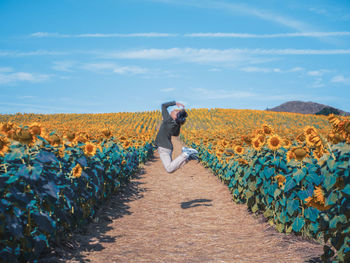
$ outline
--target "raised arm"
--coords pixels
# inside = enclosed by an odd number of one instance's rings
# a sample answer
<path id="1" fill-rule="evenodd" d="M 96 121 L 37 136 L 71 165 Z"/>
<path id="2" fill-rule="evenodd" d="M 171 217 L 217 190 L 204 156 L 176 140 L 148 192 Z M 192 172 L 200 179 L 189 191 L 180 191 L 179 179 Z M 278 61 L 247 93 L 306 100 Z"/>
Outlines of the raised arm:
<path id="1" fill-rule="evenodd" d="M 177 104 L 176 103 L 175 101 L 170 101 L 172 102 L 167 102 L 162 104 L 161 106 L 162 112 L 163 120 L 165 120 L 169 118 L 171 118 L 167 109 L 169 106 L 173 106 Z"/>

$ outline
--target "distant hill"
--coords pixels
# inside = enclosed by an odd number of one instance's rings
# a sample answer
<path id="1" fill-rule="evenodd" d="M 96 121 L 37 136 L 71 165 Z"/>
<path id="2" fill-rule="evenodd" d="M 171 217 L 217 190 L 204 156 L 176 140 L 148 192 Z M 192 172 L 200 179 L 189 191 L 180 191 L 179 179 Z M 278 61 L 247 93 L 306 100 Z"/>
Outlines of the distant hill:
<path id="1" fill-rule="evenodd" d="M 334 108 L 330 106 L 318 103 L 312 102 L 292 101 L 290 101 L 273 108 L 267 109 L 265 109 L 269 111 L 284 112 L 289 112 L 307 114 L 314 114 L 318 113 L 319 114 L 325 112 L 331 112 L 329 111 L 335 112 L 339 111 L 340 115 L 348 116 L 350 113 Z M 327 110 L 324 109 L 327 108 Z"/>

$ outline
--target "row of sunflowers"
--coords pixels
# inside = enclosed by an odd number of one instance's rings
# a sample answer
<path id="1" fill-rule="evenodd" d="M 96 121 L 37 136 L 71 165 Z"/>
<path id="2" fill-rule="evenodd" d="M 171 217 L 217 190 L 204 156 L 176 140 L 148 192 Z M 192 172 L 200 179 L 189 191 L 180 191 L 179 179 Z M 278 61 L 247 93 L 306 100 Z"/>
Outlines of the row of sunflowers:
<path id="1" fill-rule="evenodd" d="M 139 169 L 139 164 L 148 160 L 153 154 L 153 143 L 156 133 L 156 126 L 160 119 L 160 112 L 142 112 L 138 113 L 90 114 L 59 114 L 51 115 L 29 114 L 0 115 L 0 235 L 0 262 L 32 262 L 51 247 L 60 243 L 70 233 L 88 222 L 94 217 L 99 206 L 112 194 L 119 190 L 121 185 L 125 184 Z"/>
<path id="2" fill-rule="evenodd" d="M 350 262 L 350 121 L 349 117 L 335 116 L 321 116 L 261 111 L 219 109 L 196 109 L 189 111 L 189 120 L 182 133 L 181 138 L 188 145 L 197 149 L 202 163 L 209 168 L 227 184 L 232 194 L 234 201 L 247 204 L 249 209 L 254 213 L 262 213 L 271 225 L 275 226 L 279 232 L 288 233 L 293 233 L 313 238 L 324 243 L 324 253 L 321 258 L 326 261 L 331 258 L 340 262 Z"/>

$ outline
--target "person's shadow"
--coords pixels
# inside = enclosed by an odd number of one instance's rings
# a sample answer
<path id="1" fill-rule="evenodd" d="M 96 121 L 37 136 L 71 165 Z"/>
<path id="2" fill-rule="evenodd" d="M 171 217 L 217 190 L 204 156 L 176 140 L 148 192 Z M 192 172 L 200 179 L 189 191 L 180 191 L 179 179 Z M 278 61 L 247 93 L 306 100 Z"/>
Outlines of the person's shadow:
<path id="1" fill-rule="evenodd" d="M 213 201 L 210 199 L 193 199 L 193 200 L 185 202 L 181 202 L 181 208 L 184 209 L 191 208 L 199 206 L 211 206 L 213 205 L 209 203 L 207 203 Z"/>

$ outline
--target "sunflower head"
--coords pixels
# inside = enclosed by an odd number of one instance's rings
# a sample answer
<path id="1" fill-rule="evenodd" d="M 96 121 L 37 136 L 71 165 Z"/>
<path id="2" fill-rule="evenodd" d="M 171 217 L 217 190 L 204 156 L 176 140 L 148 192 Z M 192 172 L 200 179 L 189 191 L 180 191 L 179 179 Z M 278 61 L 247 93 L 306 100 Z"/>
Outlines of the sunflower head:
<path id="1" fill-rule="evenodd" d="M 4 154 L 10 149 L 8 148 L 9 140 L 5 137 L 0 137 L 0 155 L 4 156 Z"/>
<path id="2" fill-rule="evenodd" d="M 285 149 L 289 149 L 291 147 L 292 143 L 289 139 L 285 138 L 284 140 L 283 138 L 282 144 Z"/>
<path id="3" fill-rule="evenodd" d="M 109 138 L 110 138 L 112 134 L 110 130 L 109 129 L 105 129 L 100 132 L 102 133 L 104 137 Z"/>
<path id="4" fill-rule="evenodd" d="M 13 137 L 13 139 L 17 140 L 18 141 L 23 144 L 29 145 L 33 143 L 34 142 L 34 138 L 33 136 L 29 130 L 24 128 L 18 128 L 15 133 Z"/>
<path id="5" fill-rule="evenodd" d="M 266 124 L 264 124 L 263 123 L 262 128 L 264 132 L 264 134 L 269 135 L 273 134 L 273 129 L 270 125 Z"/>
<path id="6" fill-rule="evenodd" d="M 238 161 L 239 164 L 242 165 L 248 165 L 248 161 L 242 158 L 239 158 Z"/>
<path id="7" fill-rule="evenodd" d="M 315 128 L 311 126 L 307 126 L 303 129 L 304 131 L 305 136 L 308 136 L 312 134 L 317 134 L 317 132 L 316 128 Z"/>
<path id="8" fill-rule="evenodd" d="M 268 146 L 271 150 L 275 150 L 279 149 L 282 145 L 282 141 L 280 137 L 277 135 L 273 135 L 271 136 L 270 136 L 267 142 Z"/>
<path id="9" fill-rule="evenodd" d="M 253 139 L 252 142 L 252 146 L 256 151 L 260 151 L 262 147 L 263 144 L 261 142 L 258 137 L 257 137 Z"/>
<path id="10" fill-rule="evenodd" d="M 56 146 L 60 145 L 61 143 L 61 138 L 56 134 L 52 134 L 54 135 L 49 136 L 48 140 L 51 145 Z"/>
<path id="11" fill-rule="evenodd" d="M 30 123 L 29 130 L 32 134 L 33 135 L 40 135 L 42 130 L 41 124 L 40 124 L 36 122 L 35 122 L 31 124 Z"/>
<path id="12" fill-rule="evenodd" d="M 319 186 L 315 186 L 314 194 L 316 201 L 323 205 L 325 204 L 324 192 L 323 191 L 321 187 Z"/>
<path id="13" fill-rule="evenodd" d="M 243 147 L 238 145 L 238 147 L 237 145 L 234 149 L 235 153 L 240 155 L 244 153 L 244 148 Z"/>
<path id="14" fill-rule="evenodd" d="M 280 174 L 279 174 L 275 176 L 276 181 L 277 180 L 279 187 L 282 187 L 284 184 L 286 180 L 285 176 L 284 176 Z"/>
<path id="15" fill-rule="evenodd" d="M 296 156 L 294 152 L 295 151 L 289 150 L 286 155 L 287 162 L 290 162 L 291 160 L 296 158 Z"/>
<path id="16" fill-rule="evenodd" d="M 303 143 L 306 139 L 305 134 L 304 133 L 300 133 L 296 138 L 296 139 L 299 143 Z"/>
<path id="17" fill-rule="evenodd" d="M 97 146 L 94 144 L 90 142 L 89 142 L 87 143 L 86 143 L 83 150 L 84 150 L 84 154 L 88 156 L 94 156 L 96 154 Z"/>
<path id="18" fill-rule="evenodd" d="M 291 150 L 294 152 L 295 156 L 295 158 L 299 161 L 300 161 L 306 157 L 308 153 L 307 149 L 304 147 L 297 147 Z"/>
<path id="19" fill-rule="evenodd" d="M 2 123 L 0 126 L 0 130 L 3 134 L 7 135 L 9 131 L 13 130 L 15 128 L 15 124 L 11 122 L 6 122 L 8 123 Z"/>
<path id="20" fill-rule="evenodd" d="M 82 172 L 82 168 L 80 164 L 78 164 L 73 168 L 72 172 L 72 176 L 75 178 L 79 178 L 81 176 Z"/>
<path id="21" fill-rule="evenodd" d="M 73 132 L 66 132 L 64 136 L 64 138 L 65 138 L 70 142 L 72 142 L 75 138 L 75 133 Z"/>

